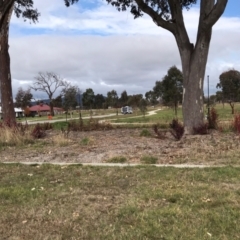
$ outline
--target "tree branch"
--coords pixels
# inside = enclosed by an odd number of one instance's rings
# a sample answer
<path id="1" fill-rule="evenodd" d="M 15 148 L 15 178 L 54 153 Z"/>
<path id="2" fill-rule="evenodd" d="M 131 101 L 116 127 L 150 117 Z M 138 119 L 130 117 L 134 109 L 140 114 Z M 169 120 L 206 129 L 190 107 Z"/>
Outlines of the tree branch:
<path id="1" fill-rule="evenodd" d="M 203 0 L 201 1 L 206 5 L 201 6 L 201 10 L 203 15 L 202 18 L 203 18 L 202 25 L 200 26 L 202 29 L 203 30 L 210 30 L 212 27 L 219 19 L 224 12 L 227 4 L 228 2 L 228 0 L 216 0 L 218 1 L 214 4 L 215 1 Z M 210 3 L 213 2 L 213 7 L 209 6 Z M 211 7 L 210 9 L 206 9 L 209 7 Z"/>
<path id="2" fill-rule="evenodd" d="M 142 0 L 135 0 L 141 10 L 147 14 L 153 19 L 154 23 L 163 28 L 173 33 L 174 32 L 174 28 L 173 24 L 167 21 L 162 18 L 162 13 L 159 14 L 150 7 Z"/>

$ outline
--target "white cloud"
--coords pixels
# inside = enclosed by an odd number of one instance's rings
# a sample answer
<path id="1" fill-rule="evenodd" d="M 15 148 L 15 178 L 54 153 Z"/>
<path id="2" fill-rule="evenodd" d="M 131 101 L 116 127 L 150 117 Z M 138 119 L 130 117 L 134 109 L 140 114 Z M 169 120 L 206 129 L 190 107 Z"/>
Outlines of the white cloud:
<path id="1" fill-rule="evenodd" d="M 160 80 L 171 66 L 176 65 L 181 68 L 180 58 L 174 37 L 167 31 L 156 26 L 148 16 L 135 20 L 129 12 L 119 13 L 112 7 L 100 1 L 97 8 L 90 10 L 85 10 L 75 5 L 66 9 L 62 1 L 56 0 L 48 1 L 36 0 L 36 6 L 42 14 L 39 23 L 31 25 L 13 17 L 11 26 L 10 45 L 11 62 L 14 93 L 19 85 L 27 86 L 39 71 L 53 71 L 78 85 L 83 91 L 87 88 L 93 88 L 94 92 L 104 94 L 113 89 L 117 90 L 119 95 L 125 88 L 129 94 L 136 93 L 144 93 L 152 88 L 156 80 Z M 240 70 L 239 54 L 240 26 L 240 19 L 222 17 L 214 27 L 208 62 L 206 71 L 206 75 L 210 75 L 212 92 L 215 91 L 215 87 L 221 72 L 233 67 Z M 184 14 L 190 38 L 194 43 L 198 18 L 198 9 L 194 8 Z M 27 30 L 29 34 L 22 34 Z"/>

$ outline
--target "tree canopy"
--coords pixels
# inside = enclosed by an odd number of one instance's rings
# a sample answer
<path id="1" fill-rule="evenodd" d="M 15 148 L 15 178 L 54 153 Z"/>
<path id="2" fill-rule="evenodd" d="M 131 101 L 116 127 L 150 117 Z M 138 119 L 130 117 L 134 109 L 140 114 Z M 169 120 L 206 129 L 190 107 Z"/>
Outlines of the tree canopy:
<path id="1" fill-rule="evenodd" d="M 25 109 L 26 107 L 31 105 L 31 101 L 33 96 L 31 92 L 31 89 L 23 90 L 23 89 L 21 86 L 18 90 L 18 91 L 15 98 L 15 106 L 20 108 Z"/>
<path id="2" fill-rule="evenodd" d="M 239 101 L 240 101 L 240 72 L 236 70 L 233 69 L 222 73 L 219 77 L 220 82 L 217 84 L 217 88 L 219 88 L 222 90 L 222 94 L 224 101 L 227 101 L 230 105 L 232 108 L 232 113 L 234 113 L 234 102 Z"/>
<path id="3" fill-rule="evenodd" d="M 168 71 L 161 81 L 156 81 L 155 85 L 152 92 L 154 96 L 156 96 L 161 99 L 163 104 L 173 107 L 174 107 L 176 115 L 177 113 L 177 108 L 178 104 L 182 102 L 183 86 L 183 75 L 181 71 L 175 66 L 172 66 Z"/>
<path id="4" fill-rule="evenodd" d="M 82 97 L 83 107 L 91 109 L 93 107 L 95 100 L 95 95 L 93 89 L 89 88 L 83 93 Z"/>

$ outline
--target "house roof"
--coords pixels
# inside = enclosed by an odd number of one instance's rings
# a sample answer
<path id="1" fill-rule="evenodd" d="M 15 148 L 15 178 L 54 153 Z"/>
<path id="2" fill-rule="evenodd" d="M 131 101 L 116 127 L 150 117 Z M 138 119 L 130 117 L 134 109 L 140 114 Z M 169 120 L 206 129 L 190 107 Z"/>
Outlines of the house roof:
<path id="1" fill-rule="evenodd" d="M 45 104 L 41 104 L 39 105 L 32 106 L 28 109 L 31 111 L 35 112 L 50 111 L 50 106 L 49 106 Z M 61 108 L 54 108 L 56 107 L 52 108 L 56 111 L 63 111 L 63 109 Z"/>

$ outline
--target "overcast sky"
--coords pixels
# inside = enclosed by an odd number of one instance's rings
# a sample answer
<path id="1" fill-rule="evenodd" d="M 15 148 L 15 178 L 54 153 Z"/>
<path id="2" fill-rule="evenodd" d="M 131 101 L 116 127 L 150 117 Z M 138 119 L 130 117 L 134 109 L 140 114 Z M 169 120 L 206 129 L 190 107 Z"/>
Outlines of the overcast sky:
<path id="1" fill-rule="evenodd" d="M 128 12 L 119 12 L 102 0 L 81 0 L 76 4 L 68 8 L 64 6 L 63 0 L 34 0 L 35 6 L 41 13 L 38 24 L 30 24 L 22 19 L 17 19 L 14 14 L 11 19 L 10 32 L 10 45 L 11 67 L 14 97 L 20 86 L 26 89 L 31 84 L 38 72 L 44 72 L 49 71 L 54 72 L 66 80 L 70 81 L 84 92 L 88 88 L 92 88 L 96 94 L 106 95 L 108 91 L 116 90 L 119 96 L 124 89 L 130 94 L 145 93 L 153 88 L 156 80 L 161 80 L 171 66 L 175 65 L 181 70 L 180 58 L 174 37 L 167 31 L 156 26 L 147 14 L 141 18 L 134 20 L 132 15 Z M 240 0 L 229 0 L 225 13 L 213 28 L 213 33 L 206 72 L 204 89 L 207 90 L 207 75 L 210 75 L 210 93 L 215 93 L 220 74 L 224 71 L 233 68 L 240 71 Z M 195 41 L 199 10 L 196 6 L 185 12 L 184 16 L 191 41 Z M 32 92 L 35 98 L 45 98 L 43 94 L 39 92 Z"/>

